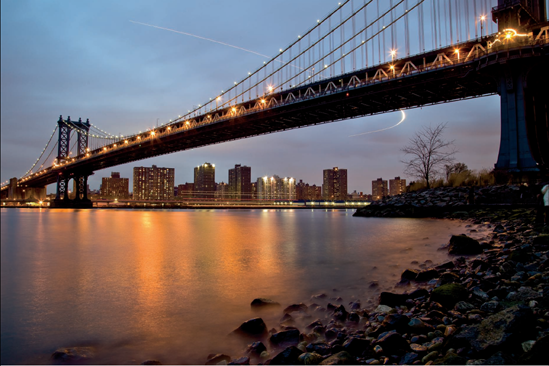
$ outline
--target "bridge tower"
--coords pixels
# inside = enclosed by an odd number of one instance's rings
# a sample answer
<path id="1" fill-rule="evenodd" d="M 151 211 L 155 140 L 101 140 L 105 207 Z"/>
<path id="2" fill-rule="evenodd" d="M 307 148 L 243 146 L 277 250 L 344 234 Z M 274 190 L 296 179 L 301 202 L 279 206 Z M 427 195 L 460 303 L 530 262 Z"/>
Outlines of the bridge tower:
<path id="1" fill-rule="evenodd" d="M 545 88 L 549 79 L 547 66 L 543 64 L 543 60 L 535 62 L 520 60 L 501 65 L 495 76 L 498 82 L 498 93 L 501 99 L 501 139 L 498 159 L 495 165 L 496 171 L 503 171 L 511 174 L 514 180 L 523 180 L 537 176 L 541 173 L 546 174 L 549 167 L 549 98 Z M 492 9 L 493 21 L 498 23 L 498 31 L 502 32 L 507 29 L 513 29 L 519 33 L 528 34 L 534 39 L 547 24 L 545 0 L 499 0 L 498 5 Z"/>
<path id="2" fill-rule="evenodd" d="M 57 178 L 57 186 L 56 197 L 51 207 L 58 207 L 62 208 L 75 207 L 81 208 L 92 207 L 92 203 L 87 196 L 87 180 L 90 173 L 86 172 L 68 172 L 60 172 Z M 58 150 L 57 163 L 59 164 L 66 160 L 70 159 L 70 136 L 72 128 L 77 131 L 77 155 L 84 155 L 88 150 L 88 137 L 90 126 L 89 118 L 85 123 L 80 117 L 78 122 L 72 122 L 69 116 L 65 122 L 61 115 L 58 121 L 59 136 L 58 139 Z M 71 178 L 74 179 L 74 183 L 75 198 L 71 200 L 68 194 L 68 183 Z"/>

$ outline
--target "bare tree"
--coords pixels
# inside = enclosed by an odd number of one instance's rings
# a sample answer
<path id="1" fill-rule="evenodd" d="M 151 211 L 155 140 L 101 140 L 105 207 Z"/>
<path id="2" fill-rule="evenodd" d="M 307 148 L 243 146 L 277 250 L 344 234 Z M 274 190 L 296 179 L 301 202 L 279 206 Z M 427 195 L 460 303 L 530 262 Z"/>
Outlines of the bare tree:
<path id="1" fill-rule="evenodd" d="M 449 181 L 451 175 L 454 174 L 459 174 L 469 170 L 466 164 L 458 162 L 459 163 L 449 164 L 445 164 L 444 169 L 445 167 L 446 180 Z"/>
<path id="2" fill-rule="evenodd" d="M 405 173 L 425 180 L 428 188 L 430 188 L 430 181 L 438 175 L 445 165 L 450 164 L 454 161 L 454 156 L 457 151 L 452 148 L 454 141 L 443 141 L 442 136 L 443 132 L 446 127 L 445 123 L 435 127 L 429 126 L 425 126 L 410 139 L 410 144 L 400 150 L 407 155 L 411 155 L 411 160 L 401 162 L 406 164 Z"/>

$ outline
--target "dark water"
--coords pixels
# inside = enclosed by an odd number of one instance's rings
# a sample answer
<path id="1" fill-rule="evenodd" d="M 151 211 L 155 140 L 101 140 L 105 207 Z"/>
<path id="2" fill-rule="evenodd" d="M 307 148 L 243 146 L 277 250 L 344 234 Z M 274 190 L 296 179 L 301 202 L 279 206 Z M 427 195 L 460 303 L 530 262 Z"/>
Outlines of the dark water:
<path id="1" fill-rule="evenodd" d="M 364 304 L 381 290 L 393 289 L 404 268 L 413 268 L 412 260 L 442 262 L 448 258 L 446 252 L 437 250 L 451 235 L 466 232 L 464 224 L 447 220 L 352 218 L 353 210 L 240 210 L 162 211 L 1 209 L 1 363 L 51 363 L 50 356 L 57 347 L 92 346 L 98 351 L 93 363 L 129 364 L 155 358 L 165 363 L 204 363 L 207 354 L 222 352 L 237 356 L 244 345 L 227 342 L 227 334 L 249 318 L 257 316 L 249 307 L 255 297 L 269 297 L 285 306 L 295 302 L 309 302 L 310 295 L 325 292 L 331 297 L 342 296 L 344 305 L 357 297 Z M 269 328 L 278 327 L 282 313 L 280 309 L 261 314 Z M 370 281 L 380 281 L 379 290 L 371 290 Z"/>

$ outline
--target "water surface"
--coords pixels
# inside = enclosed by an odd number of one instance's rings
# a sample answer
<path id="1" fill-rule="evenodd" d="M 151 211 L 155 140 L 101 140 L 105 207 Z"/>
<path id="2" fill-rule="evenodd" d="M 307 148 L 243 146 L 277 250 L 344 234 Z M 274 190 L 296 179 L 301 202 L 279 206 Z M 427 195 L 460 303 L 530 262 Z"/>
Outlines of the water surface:
<path id="1" fill-rule="evenodd" d="M 98 353 L 93 363 L 129 364 L 155 358 L 165 363 L 204 363 L 207 354 L 224 352 L 238 357 L 242 346 L 227 342 L 226 335 L 246 320 L 258 315 L 250 310 L 250 302 L 257 297 L 267 297 L 286 305 L 297 302 L 310 303 L 310 296 L 323 292 L 331 298 L 341 296 L 344 304 L 359 298 L 364 304 L 381 290 L 392 290 L 404 269 L 418 267 L 410 264 L 415 259 L 421 264 L 427 259 L 439 264 L 448 259 L 446 252 L 437 250 L 451 235 L 466 232 L 463 223 L 448 220 L 360 218 L 352 217 L 353 210 L 100 210 L 1 209 L 1 363 L 51 363 L 49 356 L 58 347 L 94 345 Z M 282 310 L 277 310 L 261 314 L 269 328 L 278 328 Z M 378 289 L 370 288 L 371 281 L 379 281 Z"/>

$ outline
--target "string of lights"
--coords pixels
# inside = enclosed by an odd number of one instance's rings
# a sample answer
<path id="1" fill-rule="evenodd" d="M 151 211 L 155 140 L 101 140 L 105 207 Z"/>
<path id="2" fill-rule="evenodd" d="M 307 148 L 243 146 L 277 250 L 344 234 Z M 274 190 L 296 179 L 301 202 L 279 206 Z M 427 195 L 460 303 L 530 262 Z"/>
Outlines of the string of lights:
<path id="1" fill-rule="evenodd" d="M 38 163 L 42 157 L 47 148 L 51 141 L 57 130 L 58 126 L 56 126 L 53 131 L 46 145 L 43 149 L 40 155 L 33 165 L 32 166 L 20 179 L 32 173 L 32 171 L 34 168 Z"/>

